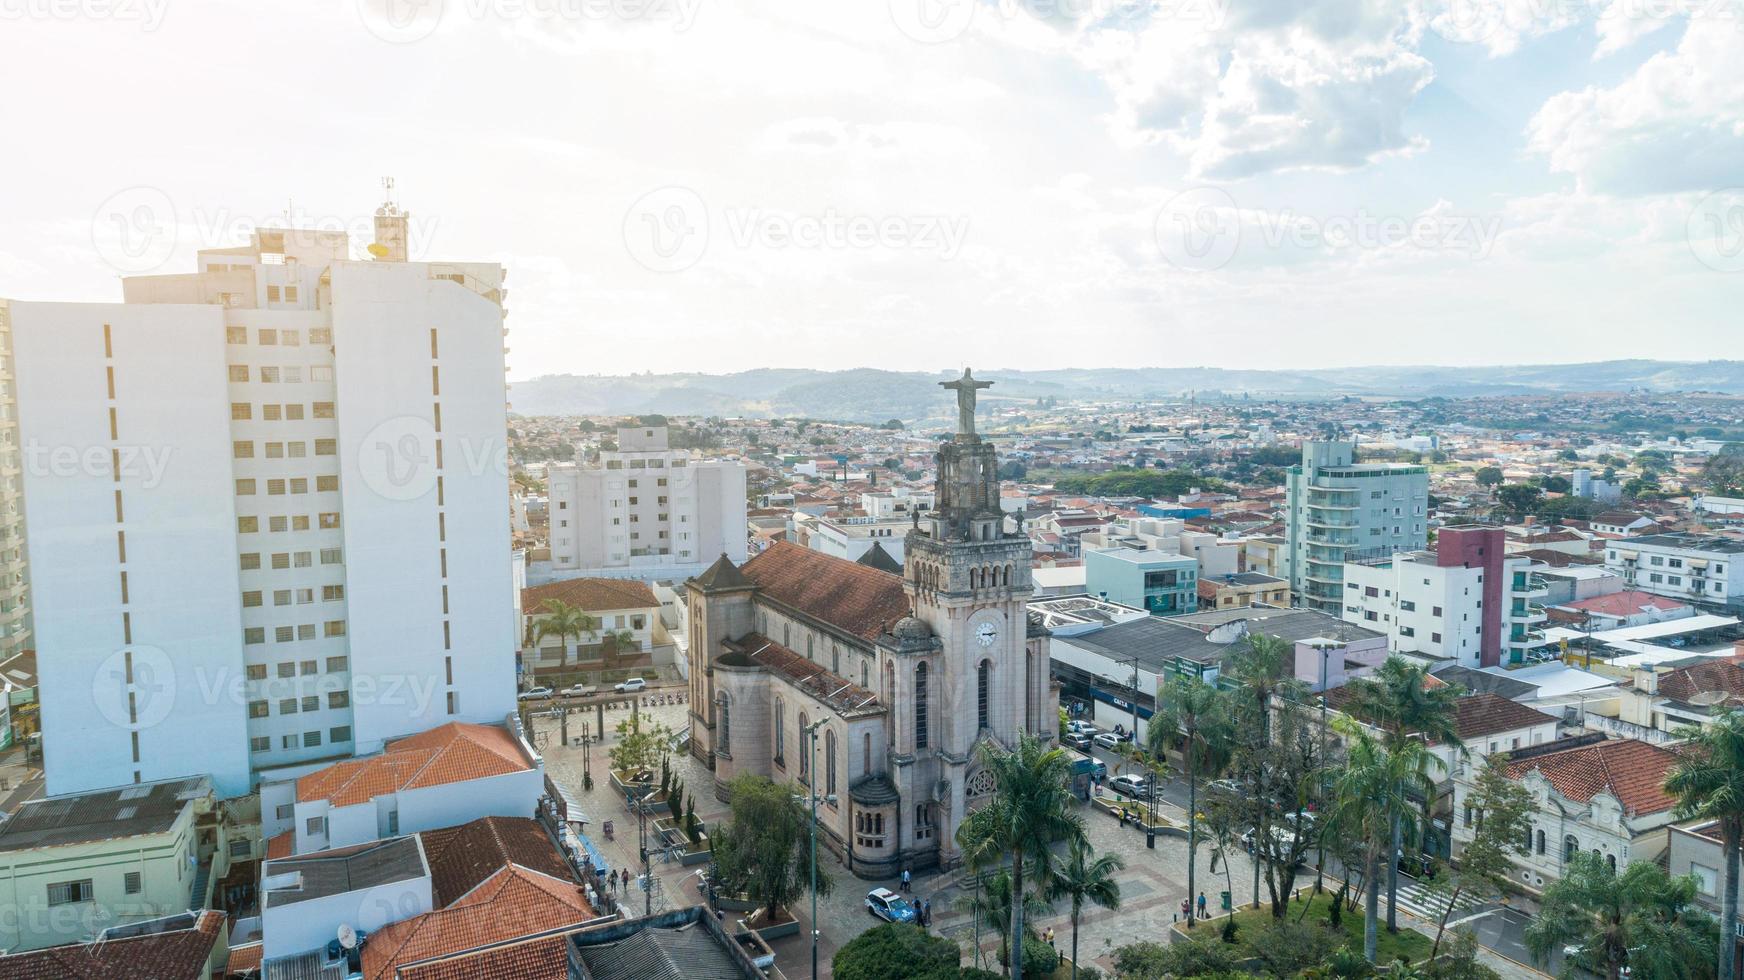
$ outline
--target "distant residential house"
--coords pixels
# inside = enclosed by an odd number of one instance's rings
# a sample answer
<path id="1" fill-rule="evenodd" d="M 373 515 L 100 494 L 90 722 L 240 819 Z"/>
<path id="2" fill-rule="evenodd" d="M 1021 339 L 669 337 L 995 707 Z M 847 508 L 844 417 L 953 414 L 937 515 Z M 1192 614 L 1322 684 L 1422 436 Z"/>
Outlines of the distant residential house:
<path id="1" fill-rule="evenodd" d="M 1697 612 L 1694 608 L 1680 601 L 1638 590 L 1626 590 L 1614 593 L 1552 606 L 1548 610 L 1550 622 L 1573 625 L 1591 631 L 1611 630 L 1692 617 Z"/>
<path id="2" fill-rule="evenodd" d="M 1249 606 L 1259 604 L 1287 607 L 1290 601 L 1289 582 L 1285 579 L 1255 572 L 1242 572 L 1214 577 L 1201 577 L 1197 584 L 1199 608 L 1203 610 Z"/>
<path id="3" fill-rule="evenodd" d="M 184 910 L 171 915 L 106 929 L 88 941 L 0 956 L 0 980 L 204 980 L 225 974 L 228 922 L 224 913 L 211 910 Z"/>
<path id="4" fill-rule="evenodd" d="M 1719 712 L 1744 707 L 1744 659 L 1734 658 L 1704 658 L 1640 667 L 1634 671 L 1633 684 L 1623 688 L 1619 700 L 1619 721 L 1662 732 L 1672 732 L 1684 725 L 1706 726 Z"/>
<path id="5" fill-rule="evenodd" d="M 485 816 L 532 817 L 545 790 L 543 760 L 520 735 L 502 726 L 453 723 L 393 741 L 379 754 L 342 761 L 293 779 L 261 785 L 262 832 L 276 840 L 285 833 L 292 834 L 289 852 L 298 855 L 459 824 Z"/>
<path id="6" fill-rule="evenodd" d="M 1678 757 L 1672 751 L 1646 742 L 1591 735 L 1509 751 L 1505 773 L 1530 791 L 1535 804 L 1524 855 L 1513 855 L 1515 884 L 1535 893 L 1562 877 L 1574 853 L 1591 852 L 1617 868 L 1635 860 L 1657 860 L 1666 848 L 1675 800 L 1663 791 L 1663 781 Z M 1483 815 L 1469 803 L 1480 767 L 1472 765 L 1454 777 L 1453 833 L 1456 859 L 1460 848 L 1470 842 Z"/>
<path id="7" fill-rule="evenodd" d="M 1721 898 L 1723 883 L 1720 871 L 1724 866 L 1722 844 L 1717 822 L 1697 821 L 1671 828 L 1667 853 L 1667 871 L 1674 876 L 1694 875 L 1697 884 L 1696 902 L 1717 918 L 1722 911 Z M 1729 931 L 1732 938 L 1735 963 L 1744 955 L 1744 913 Z"/>
<path id="8" fill-rule="evenodd" d="M 1661 529 L 1654 519 L 1646 515 L 1624 511 L 1610 511 L 1594 516 L 1589 523 L 1595 535 L 1606 538 L 1623 537 L 1639 534 L 1658 533 Z"/>
<path id="9" fill-rule="evenodd" d="M 602 670 L 644 666 L 651 662 L 650 653 L 656 646 L 669 646 L 671 641 L 659 618 L 660 601 L 647 583 L 629 579 L 579 578 L 525 588 L 521 593 L 523 664 L 529 674 L 577 669 Z M 538 624 L 550 618 L 550 603 L 561 603 L 581 610 L 596 619 L 596 627 L 579 635 L 539 637 Z"/>

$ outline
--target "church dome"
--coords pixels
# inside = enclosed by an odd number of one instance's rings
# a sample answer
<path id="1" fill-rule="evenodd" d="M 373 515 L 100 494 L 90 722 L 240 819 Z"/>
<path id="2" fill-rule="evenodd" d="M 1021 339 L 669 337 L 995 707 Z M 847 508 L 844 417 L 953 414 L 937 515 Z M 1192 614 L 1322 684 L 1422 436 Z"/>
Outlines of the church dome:
<path id="1" fill-rule="evenodd" d="M 911 615 L 900 619 L 891 629 L 891 634 L 901 641 L 920 641 L 929 640 L 932 636 L 932 630 L 926 623 Z"/>

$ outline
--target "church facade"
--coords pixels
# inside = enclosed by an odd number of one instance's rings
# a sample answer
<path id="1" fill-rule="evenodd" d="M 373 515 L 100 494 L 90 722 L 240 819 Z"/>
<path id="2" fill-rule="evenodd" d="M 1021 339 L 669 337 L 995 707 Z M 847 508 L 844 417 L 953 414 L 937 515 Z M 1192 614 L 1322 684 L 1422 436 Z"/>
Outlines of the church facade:
<path id="1" fill-rule="evenodd" d="M 906 537 L 902 574 L 780 542 L 737 567 L 725 557 L 687 583 L 690 623 L 691 749 L 713 769 L 717 797 L 726 798 L 732 778 L 748 772 L 817 788 L 822 837 L 861 878 L 891 877 L 902 867 L 952 866 L 960 860 L 954 834 L 967 813 L 991 795 L 991 775 L 979 767 L 975 748 L 984 741 L 1010 748 L 1022 731 L 1051 742 L 1058 734 L 1058 687 L 1050 682 L 1048 636 L 1025 608 L 1033 589 L 1028 537 L 1004 531 L 994 447 L 974 433 L 975 391 L 988 386 L 966 373 L 961 380 L 944 384 L 958 393 L 959 431 L 939 449 L 936 509 L 917 518 Z"/>

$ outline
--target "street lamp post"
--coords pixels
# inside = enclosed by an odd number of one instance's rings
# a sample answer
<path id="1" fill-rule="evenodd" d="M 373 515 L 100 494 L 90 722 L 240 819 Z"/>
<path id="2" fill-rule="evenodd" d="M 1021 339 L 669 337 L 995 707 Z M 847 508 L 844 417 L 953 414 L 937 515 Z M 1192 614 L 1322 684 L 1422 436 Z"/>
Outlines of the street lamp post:
<path id="1" fill-rule="evenodd" d="M 1319 685 L 1320 703 L 1320 764 L 1324 773 L 1328 759 L 1328 712 L 1327 694 L 1329 657 L 1333 650 L 1342 648 L 1342 644 L 1321 641 L 1314 644 L 1321 656 Z M 1316 893 L 1323 889 L 1325 864 L 1324 831 L 1317 844 Z M 1321 777 L 1319 800 L 1324 804 L 1326 796 L 1325 777 Z"/>
<path id="2" fill-rule="evenodd" d="M 642 865 L 642 877 L 641 884 L 645 898 L 645 916 L 651 916 L 652 884 L 646 829 L 646 811 L 639 805 L 639 801 L 632 792 L 627 792 L 626 797 L 629 805 L 638 818 L 638 829 L 639 854 Z"/>
<path id="3" fill-rule="evenodd" d="M 809 788 L 810 823 L 811 955 L 811 975 L 814 980 L 818 977 L 818 953 L 819 937 L 817 903 L 817 807 L 821 796 L 817 791 L 816 747 L 818 730 L 826 723 L 821 720 L 805 727 L 803 733 L 807 740 L 808 761 L 807 770 L 811 780 Z M 827 798 L 834 799 L 833 795 Z"/>

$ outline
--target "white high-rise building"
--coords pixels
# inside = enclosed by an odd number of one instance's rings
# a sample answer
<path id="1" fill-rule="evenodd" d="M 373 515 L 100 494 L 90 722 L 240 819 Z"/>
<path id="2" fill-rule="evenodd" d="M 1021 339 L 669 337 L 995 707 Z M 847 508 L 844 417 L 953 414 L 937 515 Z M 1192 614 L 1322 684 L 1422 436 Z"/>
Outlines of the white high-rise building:
<path id="1" fill-rule="evenodd" d="M 689 451 L 671 449 L 666 426 L 620 427 L 615 450 L 602 451 L 596 465 L 559 464 L 548 467 L 550 567 L 529 571 L 529 579 L 538 582 L 584 577 L 680 579 L 699 574 L 723 554 L 737 564 L 747 556 L 746 466 L 739 461 L 693 458 Z"/>
<path id="2" fill-rule="evenodd" d="M 495 264 L 406 262 L 403 212 L 387 204 L 376 216 L 376 261 L 352 261 L 344 232 L 258 231 L 248 246 L 200 251 L 196 273 L 127 278 L 121 304 L 12 302 L 11 310 L 48 789 L 53 794 L 194 774 L 210 774 L 221 795 L 244 794 L 262 771 L 374 751 L 387 739 L 453 720 L 499 723 L 514 709 L 514 602 L 508 520 L 502 268 Z"/>

